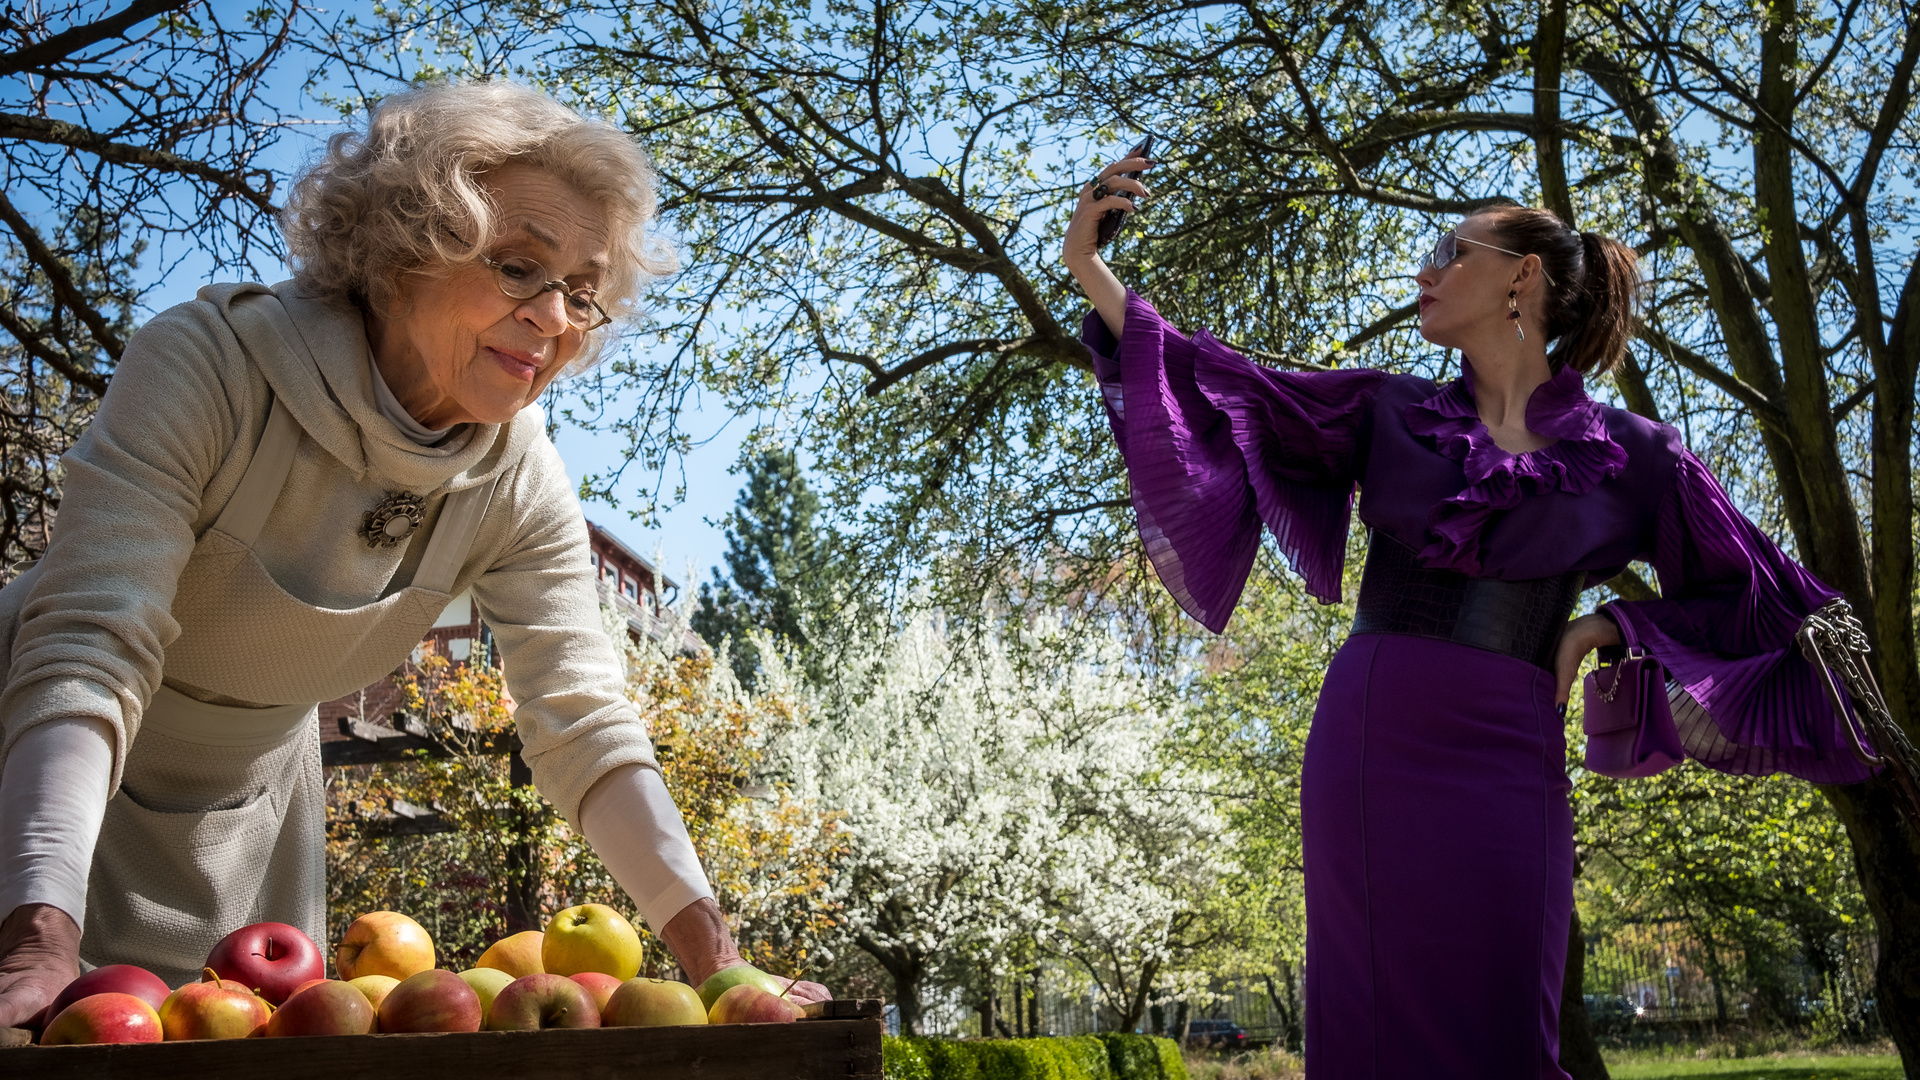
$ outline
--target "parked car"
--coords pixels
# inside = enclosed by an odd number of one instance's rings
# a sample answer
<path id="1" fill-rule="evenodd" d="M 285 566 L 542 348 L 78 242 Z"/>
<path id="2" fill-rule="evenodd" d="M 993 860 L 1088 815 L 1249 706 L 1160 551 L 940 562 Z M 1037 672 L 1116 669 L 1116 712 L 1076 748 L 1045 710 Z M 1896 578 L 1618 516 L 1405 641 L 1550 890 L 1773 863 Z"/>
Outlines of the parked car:
<path id="1" fill-rule="evenodd" d="M 1641 1010 L 1628 998 L 1615 994 L 1586 994 L 1583 999 L 1589 1021 L 1597 1033 L 1616 1033 L 1628 1027 L 1640 1014 Z"/>
<path id="2" fill-rule="evenodd" d="M 1245 1046 L 1248 1037 L 1246 1032 L 1232 1021 L 1221 1019 L 1197 1019 L 1189 1021 L 1187 1036 L 1188 1046 L 1222 1049 L 1237 1049 Z"/>

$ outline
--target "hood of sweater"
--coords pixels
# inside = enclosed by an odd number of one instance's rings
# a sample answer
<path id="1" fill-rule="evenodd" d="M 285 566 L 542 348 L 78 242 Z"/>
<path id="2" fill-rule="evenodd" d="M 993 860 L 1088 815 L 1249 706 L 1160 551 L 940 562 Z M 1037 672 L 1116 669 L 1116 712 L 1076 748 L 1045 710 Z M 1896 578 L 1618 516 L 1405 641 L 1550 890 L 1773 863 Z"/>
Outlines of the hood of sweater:
<path id="1" fill-rule="evenodd" d="M 292 280 L 270 287 L 255 283 L 209 285 L 199 290 L 198 298 L 217 307 L 270 387 L 309 436 L 356 477 L 421 494 L 455 491 L 489 481 L 515 464 L 544 433 L 545 418 L 537 405 L 528 405 L 504 425 L 464 424 L 437 446 L 419 446 L 381 412 L 372 378 L 372 362 L 362 314 L 354 307 L 303 295 Z"/>

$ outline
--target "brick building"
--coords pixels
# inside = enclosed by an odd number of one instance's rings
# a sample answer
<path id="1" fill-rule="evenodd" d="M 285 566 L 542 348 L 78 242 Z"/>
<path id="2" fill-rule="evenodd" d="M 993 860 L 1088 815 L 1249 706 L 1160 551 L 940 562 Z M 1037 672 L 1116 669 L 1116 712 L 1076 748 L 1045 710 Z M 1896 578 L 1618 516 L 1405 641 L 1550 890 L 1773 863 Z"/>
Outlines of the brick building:
<path id="1" fill-rule="evenodd" d="M 601 601 L 625 617 L 629 636 L 636 642 L 645 637 L 662 642 L 676 631 L 673 619 L 663 615 L 662 606 L 674 602 L 681 587 L 604 529 L 589 521 L 590 556 Z M 400 690 L 390 677 L 351 695 L 321 704 L 318 715 L 324 752 L 327 743 L 348 743 L 358 741 L 348 731 L 348 720 L 388 727 L 400 703 Z M 469 591 L 456 596 L 422 641 L 458 663 L 470 662 L 476 654 L 491 663 L 491 638 Z M 707 648 L 690 629 L 678 629 L 675 651 L 692 656 Z"/>

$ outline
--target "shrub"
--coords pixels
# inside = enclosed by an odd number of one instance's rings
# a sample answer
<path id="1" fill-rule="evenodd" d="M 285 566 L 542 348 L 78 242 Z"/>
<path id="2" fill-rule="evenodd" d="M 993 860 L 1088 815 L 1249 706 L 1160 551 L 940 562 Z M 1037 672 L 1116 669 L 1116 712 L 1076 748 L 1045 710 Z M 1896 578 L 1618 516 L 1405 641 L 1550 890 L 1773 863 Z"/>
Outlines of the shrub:
<path id="1" fill-rule="evenodd" d="M 1016 1040 L 953 1040 L 891 1037 L 884 1041 L 883 1064 L 885 1080 L 1188 1080 L 1177 1046 L 1170 1040 L 1137 1035 L 1104 1035 Z"/>
<path id="2" fill-rule="evenodd" d="M 883 1038 L 883 1080 L 933 1080 L 933 1075 L 926 1050 L 917 1038 Z"/>

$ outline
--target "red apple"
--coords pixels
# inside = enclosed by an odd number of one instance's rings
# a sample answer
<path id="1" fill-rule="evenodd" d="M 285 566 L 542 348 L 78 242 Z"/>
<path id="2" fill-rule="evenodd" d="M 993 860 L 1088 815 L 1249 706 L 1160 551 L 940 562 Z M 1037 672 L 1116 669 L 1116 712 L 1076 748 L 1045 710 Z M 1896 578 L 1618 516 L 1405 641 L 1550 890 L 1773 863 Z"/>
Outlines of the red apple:
<path id="1" fill-rule="evenodd" d="M 548 973 L 537 973 L 519 978 L 498 993 L 488 1013 L 487 1028 L 494 1031 L 535 1030 L 550 1028 L 589 1028 L 601 1026 L 599 1013 L 587 988 L 567 977 Z"/>
<path id="2" fill-rule="evenodd" d="M 369 1034 L 374 1027 L 375 1013 L 363 992 L 344 981 L 326 980 L 296 992 L 274 1011 L 264 1030 L 266 1037 L 356 1034 Z"/>
<path id="3" fill-rule="evenodd" d="M 168 997 L 158 1011 L 165 1039 L 175 1041 L 247 1037 L 267 1023 L 272 1010 L 265 1000 L 237 983 L 222 980 L 210 969 L 206 969 L 202 982 L 183 986 Z"/>
<path id="4" fill-rule="evenodd" d="M 111 992 L 90 995 L 72 1003 L 56 1015 L 40 1039 L 42 1046 L 81 1044 L 123 1043 L 145 1043 L 162 1041 L 163 1031 L 158 1015 L 143 999 L 130 994 Z"/>
<path id="5" fill-rule="evenodd" d="M 602 1025 L 609 1027 L 642 1026 L 670 1026 L 708 1023 L 708 1015 L 696 991 L 686 983 L 637 977 L 621 984 L 602 1010 Z"/>
<path id="6" fill-rule="evenodd" d="M 586 988 L 598 1011 L 604 1016 L 606 1006 L 612 994 L 622 985 L 622 981 L 612 976 L 597 972 L 580 972 L 568 977 Z"/>
<path id="7" fill-rule="evenodd" d="M 758 1023 L 791 1023 L 805 1015 L 803 1009 L 786 998 L 778 997 L 752 984 L 739 984 L 728 989 L 720 995 L 709 1011 L 709 1022 L 713 1024 Z"/>
<path id="8" fill-rule="evenodd" d="M 83 974 L 68 984 L 47 1007 L 41 1015 L 47 1022 L 56 1017 L 70 1004 L 85 997 L 103 993 L 125 993 L 142 999 L 157 1011 L 170 993 L 170 988 L 159 977 L 144 969 L 133 965 L 116 964 L 103 966 Z"/>
<path id="9" fill-rule="evenodd" d="M 401 981 L 386 995 L 379 1008 L 378 1025 L 381 1033 L 470 1032 L 480 1030 L 483 1012 L 478 993 L 455 972 L 435 969 L 417 973 Z"/>
<path id="10" fill-rule="evenodd" d="M 205 963 L 223 979 L 236 981 L 257 992 L 271 1004 L 277 1006 L 288 1000 L 300 984 L 325 977 L 325 959 L 317 945 L 299 929 L 284 923 L 264 922 L 249 925 L 231 933 L 216 944 Z"/>

